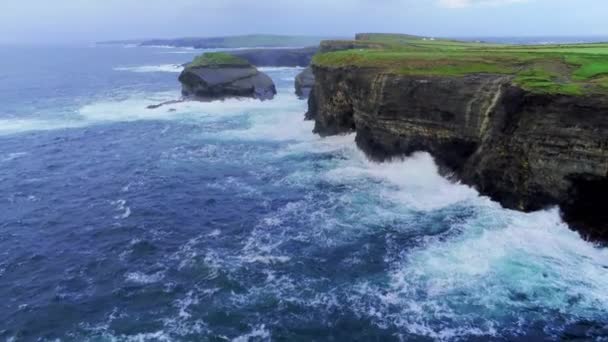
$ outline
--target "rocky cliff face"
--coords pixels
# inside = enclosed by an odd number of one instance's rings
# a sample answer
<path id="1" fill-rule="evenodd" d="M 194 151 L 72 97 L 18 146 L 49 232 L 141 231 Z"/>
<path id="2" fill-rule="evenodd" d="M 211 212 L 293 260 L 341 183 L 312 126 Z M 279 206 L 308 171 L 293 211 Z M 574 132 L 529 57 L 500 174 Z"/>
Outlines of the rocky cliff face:
<path id="1" fill-rule="evenodd" d="M 307 99 L 309 96 L 311 90 L 314 85 L 315 81 L 313 72 L 311 67 L 307 67 L 307 68 L 297 75 L 294 82 L 295 86 L 295 92 L 298 97 L 302 99 Z"/>
<path id="2" fill-rule="evenodd" d="M 427 151 L 433 154 L 443 171 L 452 173 L 465 183 L 474 186 L 483 194 L 488 195 L 508 208 L 530 211 L 558 204 L 566 221 L 585 236 L 595 240 L 608 241 L 608 155 L 608 98 L 596 97 L 532 94 L 515 86 L 510 77 L 498 75 L 472 75 L 464 77 L 424 77 L 386 74 L 379 70 L 354 68 L 326 68 L 314 66 L 316 80 L 309 102 L 308 119 L 315 119 L 315 132 L 325 136 L 356 131 L 358 146 L 372 158 L 381 161 L 394 156 L 407 155 L 416 151 Z"/>
<path id="3" fill-rule="evenodd" d="M 271 78 L 250 65 L 220 65 L 209 67 L 186 67 L 179 77 L 179 80 L 182 84 L 182 94 L 187 97 L 193 97 L 204 100 L 209 100 L 222 99 L 228 97 L 250 97 L 263 100 L 272 99 L 276 93 L 276 88 Z"/>
<path id="4" fill-rule="evenodd" d="M 313 57 L 318 51 L 318 47 L 307 47 L 309 48 L 286 49 L 255 49 L 243 50 L 227 51 L 228 54 L 241 58 L 258 67 L 274 66 L 279 67 L 302 67 L 307 66 L 310 64 Z"/>

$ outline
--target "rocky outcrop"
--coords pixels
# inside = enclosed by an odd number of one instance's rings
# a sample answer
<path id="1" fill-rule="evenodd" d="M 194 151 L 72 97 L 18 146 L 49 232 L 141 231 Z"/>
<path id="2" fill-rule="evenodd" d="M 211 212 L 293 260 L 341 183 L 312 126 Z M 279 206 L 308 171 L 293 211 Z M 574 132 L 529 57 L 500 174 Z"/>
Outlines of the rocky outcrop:
<path id="1" fill-rule="evenodd" d="M 560 205 L 565 220 L 587 238 L 608 242 L 608 202 L 605 198 L 608 188 L 608 98 L 597 96 L 569 96 L 530 93 L 514 85 L 511 78 L 506 76 L 483 74 L 460 77 L 432 77 L 393 75 L 373 69 L 315 67 L 314 72 L 316 80 L 309 102 L 308 118 L 315 120 L 315 132 L 326 135 L 356 132 L 357 145 L 372 158 L 381 161 L 394 156 L 405 155 L 418 151 L 428 151 L 435 157 L 443 172 L 453 174 L 465 183 L 471 185 L 508 208 L 531 211 L 555 205 Z"/>
<path id="2" fill-rule="evenodd" d="M 231 65 L 226 64 L 222 65 L 202 66 L 189 66 L 179 75 L 179 80 L 182 84 L 182 94 L 186 97 L 194 97 L 201 100 L 209 100 L 222 99 L 230 97 L 247 97 L 265 100 L 272 99 L 276 93 L 276 88 L 271 78 L 267 75 L 259 71 L 251 65 L 244 64 Z"/>
<path id="3" fill-rule="evenodd" d="M 302 67 L 309 66 L 313 57 L 318 51 L 318 47 L 310 47 L 306 48 L 286 49 L 257 49 L 241 50 L 227 51 L 228 54 L 241 58 L 258 67 L 266 67 L 270 66 L 281 67 Z"/>
<path id="4" fill-rule="evenodd" d="M 315 81 L 313 72 L 311 67 L 308 67 L 296 76 L 295 81 L 295 91 L 296 95 L 302 99 L 308 98 L 311 90 L 314 85 Z"/>

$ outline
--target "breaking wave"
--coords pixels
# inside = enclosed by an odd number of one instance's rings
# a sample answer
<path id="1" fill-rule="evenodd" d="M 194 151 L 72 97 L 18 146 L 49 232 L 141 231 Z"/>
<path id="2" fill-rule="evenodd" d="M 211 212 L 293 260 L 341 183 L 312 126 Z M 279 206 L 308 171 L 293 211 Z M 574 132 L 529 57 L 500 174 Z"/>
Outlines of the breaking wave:
<path id="1" fill-rule="evenodd" d="M 608 318 L 608 251 L 585 241 L 562 222 L 557 208 L 527 214 L 504 209 L 470 187 L 442 178 L 431 155 L 422 152 L 380 164 L 371 161 L 356 147 L 354 134 L 322 138 L 311 133 L 314 124 L 302 119 L 307 102 L 298 100 L 286 79 L 295 76 L 299 69 L 267 70 L 279 83 L 279 94 L 273 101 L 235 100 L 208 103 L 184 102 L 149 110 L 146 106 L 180 97 L 178 91 L 121 94 L 120 98 L 93 102 L 78 109 L 71 120 L 4 121 L 3 132 L 88 127 L 74 139 L 76 146 L 89 135 L 95 137 L 88 148 L 58 174 L 70 184 L 36 196 L 55 200 L 55 192 L 76 189 L 62 209 L 74 213 L 86 208 L 82 226 L 68 230 L 57 246 L 69 246 L 77 238 L 92 249 L 73 255 L 60 283 L 103 310 L 69 323 L 69 335 L 79 340 L 158 341 L 210 339 L 240 341 L 351 339 L 356 336 L 364 340 L 445 340 L 538 338 L 555 339 L 571 336 L 590 339 L 601 335 Z M 18 152 L 3 153 L 0 162 L 25 167 L 35 162 L 32 151 L 19 147 Z M 109 134 L 89 127 L 124 122 Z M 89 178 L 98 176 L 107 186 L 98 192 L 97 183 L 85 190 Z M 17 262 L 30 264 L 38 259 L 29 255 Z M 0 260 L 0 276 L 12 269 Z M 66 248 L 57 258 L 64 258 L 72 249 Z M 84 167 L 84 175 L 68 174 Z M 89 216 L 104 219 L 89 223 Z M 141 126 L 154 120 L 158 125 Z"/>

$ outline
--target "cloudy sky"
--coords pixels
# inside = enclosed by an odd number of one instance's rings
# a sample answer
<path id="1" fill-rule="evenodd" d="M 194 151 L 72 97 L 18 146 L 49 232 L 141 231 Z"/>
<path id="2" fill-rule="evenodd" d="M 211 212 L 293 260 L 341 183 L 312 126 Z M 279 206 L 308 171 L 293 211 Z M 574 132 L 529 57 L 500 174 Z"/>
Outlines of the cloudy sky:
<path id="1" fill-rule="evenodd" d="M 225 35 L 249 33 L 271 33 L 311 35 L 349 36 L 357 32 L 396 32 L 449 37 L 570 35 L 608 35 L 608 1 L 604 0 L 3 0 L 2 0 L 0 0 L 0 43 L 30 42 L 35 43 L 70 43 L 117 39 Z"/>

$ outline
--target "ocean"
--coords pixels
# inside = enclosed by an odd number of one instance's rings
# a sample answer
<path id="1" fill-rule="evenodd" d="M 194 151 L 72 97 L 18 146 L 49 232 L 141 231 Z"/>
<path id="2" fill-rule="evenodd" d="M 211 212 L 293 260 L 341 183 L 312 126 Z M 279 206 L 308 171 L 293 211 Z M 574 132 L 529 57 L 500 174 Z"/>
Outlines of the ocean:
<path id="1" fill-rule="evenodd" d="M 585 241 L 562 222 L 556 208 L 528 214 L 505 209 L 469 187 L 441 178 L 431 155 L 423 152 L 382 164 L 371 162 L 355 147 L 353 135 L 320 138 L 312 133 L 313 123 L 303 120 L 308 104 L 294 95 L 293 82 L 299 68 L 263 68 L 276 82 L 279 94 L 273 101 L 231 100 L 210 103 L 186 102 L 149 110 L 146 106 L 180 97 L 178 72 L 199 50 L 110 46 L 35 47 L 5 46 L 0 47 L 0 318 L 0 340 L 13 341 L 461 341 L 608 340 L 608 250 Z"/>

